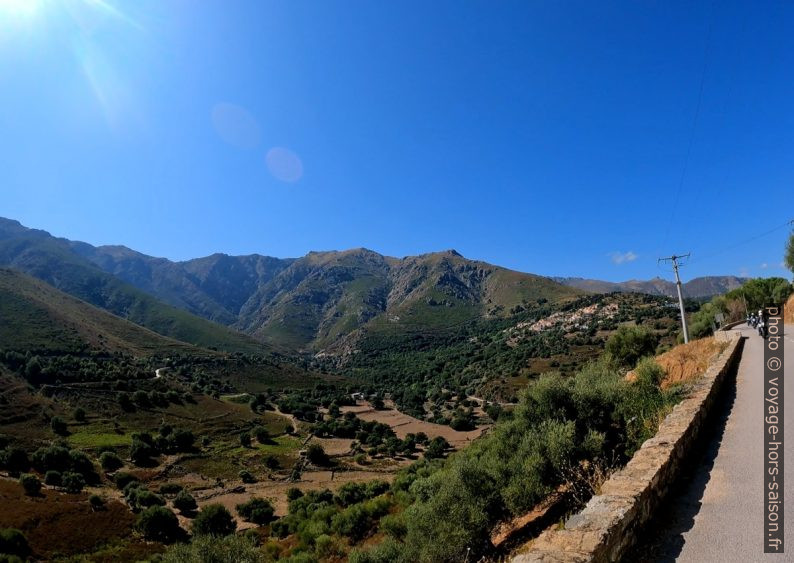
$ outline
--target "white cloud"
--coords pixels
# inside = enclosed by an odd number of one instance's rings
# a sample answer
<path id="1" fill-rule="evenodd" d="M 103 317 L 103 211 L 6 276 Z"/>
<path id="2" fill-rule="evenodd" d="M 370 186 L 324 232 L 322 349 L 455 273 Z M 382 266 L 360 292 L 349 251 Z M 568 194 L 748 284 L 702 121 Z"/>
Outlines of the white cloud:
<path id="1" fill-rule="evenodd" d="M 632 251 L 623 252 L 615 251 L 608 254 L 608 255 L 613 263 L 619 265 L 621 264 L 635 261 L 639 256 Z"/>
<path id="2" fill-rule="evenodd" d="M 767 269 L 768 267 L 768 263 L 762 263 L 760 266 L 761 269 Z"/>

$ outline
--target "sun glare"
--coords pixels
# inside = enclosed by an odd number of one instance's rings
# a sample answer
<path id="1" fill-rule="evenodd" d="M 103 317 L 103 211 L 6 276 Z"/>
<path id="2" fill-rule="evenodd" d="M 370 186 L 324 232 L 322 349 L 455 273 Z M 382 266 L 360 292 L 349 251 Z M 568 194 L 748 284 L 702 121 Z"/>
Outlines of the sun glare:
<path id="1" fill-rule="evenodd" d="M 40 0 L 0 0 L 0 24 L 2 24 L 2 20 L 13 17 L 30 17 L 39 9 Z"/>

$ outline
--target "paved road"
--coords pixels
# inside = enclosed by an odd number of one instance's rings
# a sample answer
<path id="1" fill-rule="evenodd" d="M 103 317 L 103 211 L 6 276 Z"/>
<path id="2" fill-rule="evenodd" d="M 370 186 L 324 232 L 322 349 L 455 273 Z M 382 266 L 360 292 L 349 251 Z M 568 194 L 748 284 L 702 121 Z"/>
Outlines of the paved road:
<path id="1" fill-rule="evenodd" d="M 763 340 L 745 325 L 736 328 L 747 338 L 734 387 L 726 394 L 723 409 L 710 440 L 699 459 L 684 477 L 671 502 L 662 508 L 644 536 L 644 545 L 627 557 L 627 561 L 750 563 L 770 561 L 794 561 L 794 510 L 787 510 L 785 536 L 786 554 L 764 555 L 763 550 Z M 785 460 L 785 499 L 787 507 L 794 507 L 794 385 L 794 327 L 787 325 L 785 337 Z"/>

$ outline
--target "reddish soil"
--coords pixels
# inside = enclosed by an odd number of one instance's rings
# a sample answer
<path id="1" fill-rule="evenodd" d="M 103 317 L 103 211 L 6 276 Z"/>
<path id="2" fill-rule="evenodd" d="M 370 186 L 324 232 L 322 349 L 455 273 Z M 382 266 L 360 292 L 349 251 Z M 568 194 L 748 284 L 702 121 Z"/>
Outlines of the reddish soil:
<path id="1" fill-rule="evenodd" d="M 104 510 L 95 511 L 90 508 L 87 494 L 70 495 L 44 489 L 38 497 L 27 497 L 18 483 L 10 479 L 0 479 L 0 528 L 17 528 L 25 534 L 36 558 L 50 560 L 56 555 L 65 556 L 88 553 L 111 540 L 130 538 L 135 517 L 126 506 L 115 500 L 108 500 Z M 147 553 L 151 553 L 151 549 L 147 548 Z"/>
<path id="2" fill-rule="evenodd" d="M 393 473 L 362 470 L 363 471 L 336 471 L 332 474 L 331 470 L 315 471 L 304 471 L 300 481 L 296 482 L 286 481 L 268 481 L 264 480 L 256 483 L 241 485 L 245 488 L 245 492 L 233 492 L 228 489 L 240 486 L 239 482 L 229 483 L 229 488 L 224 490 L 212 489 L 192 492 L 200 507 L 208 504 L 219 503 L 227 507 L 237 520 L 238 529 L 245 529 L 255 526 L 241 520 L 236 511 L 236 505 L 244 502 L 254 497 L 270 499 L 273 503 L 277 516 L 287 515 L 287 507 L 286 492 L 289 488 L 296 487 L 303 491 L 329 489 L 334 491 L 346 482 L 367 482 L 378 479 L 389 482 L 393 479 Z M 180 523 L 186 529 L 190 528 L 190 521 L 180 516 Z"/>
<path id="3" fill-rule="evenodd" d="M 474 430 L 465 432 L 453 430 L 450 426 L 436 424 L 420 420 L 400 412 L 394 408 L 383 410 L 375 410 L 369 403 L 359 400 L 356 406 L 346 406 L 341 408 L 341 412 L 355 412 L 358 418 L 364 421 L 375 421 L 389 425 L 399 438 L 403 438 L 409 433 L 423 432 L 430 438 L 441 436 L 445 438 L 453 448 L 458 449 L 466 446 L 485 432 L 491 426 L 484 426 Z"/>

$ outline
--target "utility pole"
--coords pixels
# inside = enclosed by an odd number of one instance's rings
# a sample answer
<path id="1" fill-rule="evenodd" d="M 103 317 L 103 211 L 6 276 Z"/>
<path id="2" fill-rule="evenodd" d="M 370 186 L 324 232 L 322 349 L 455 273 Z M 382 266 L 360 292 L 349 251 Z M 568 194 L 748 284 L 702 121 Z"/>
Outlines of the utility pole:
<path id="1" fill-rule="evenodd" d="M 671 257 L 659 258 L 657 262 L 671 262 L 672 264 L 676 279 L 676 285 L 679 302 L 680 312 L 685 344 L 689 342 L 688 328 L 686 323 L 685 310 L 683 301 L 681 281 L 679 275 L 679 265 L 678 260 L 690 257 L 689 252 L 685 255 L 678 255 L 680 256 L 672 255 Z"/>

